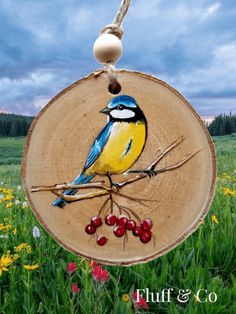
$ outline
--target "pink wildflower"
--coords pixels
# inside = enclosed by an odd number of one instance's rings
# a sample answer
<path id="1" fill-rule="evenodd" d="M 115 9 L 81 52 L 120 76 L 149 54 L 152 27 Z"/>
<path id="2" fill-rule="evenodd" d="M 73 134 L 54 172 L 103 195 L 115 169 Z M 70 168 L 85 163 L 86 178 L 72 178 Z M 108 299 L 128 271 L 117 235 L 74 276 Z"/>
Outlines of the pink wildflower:
<path id="1" fill-rule="evenodd" d="M 132 296 L 134 304 L 134 307 L 137 309 L 148 309 L 149 307 L 149 306 L 146 301 L 145 298 L 141 297 L 141 295 L 136 291 L 134 292 L 133 292 Z"/>
<path id="2" fill-rule="evenodd" d="M 76 264 L 74 262 L 70 262 L 67 267 L 67 270 L 70 275 L 75 271 L 77 270 Z"/>
<path id="3" fill-rule="evenodd" d="M 107 270 L 103 269 L 103 267 L 99 265 L 95 264 L 94 266 L 93 264 L 93 269 L 91 273 L 93 278 L 94 279 L 99 282 L 105 281 L 104 282 L 110 281 L 109 280 L 109 274 Z"/>
<path id="4" fill-rule="evenodd" d="M 72 283 L 71 288 L 72 293 L 75 294 L 79 292 L 80 291 L 80 287 L 79 289 L 78 286 L 74 283 Z"/>

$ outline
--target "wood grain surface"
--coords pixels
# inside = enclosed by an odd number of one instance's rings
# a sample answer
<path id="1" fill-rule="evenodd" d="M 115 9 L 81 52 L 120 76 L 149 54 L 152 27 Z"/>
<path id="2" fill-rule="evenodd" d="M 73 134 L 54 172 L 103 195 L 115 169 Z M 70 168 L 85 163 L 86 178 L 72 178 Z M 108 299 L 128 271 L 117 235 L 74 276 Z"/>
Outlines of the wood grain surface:
<path id="1" fill-rule="evenodd" d="M 92 142 L 106 123 L 106 117 L 99 112 L 113 96 L 107 92 L 107 81 L 106 74 L 102 71 L 97 71 L 70 86 L 55 97 L 42 110 L 34 121 L 27 137 L 22 164 L 22 175 L 25 188 L 32 210 L 45 229 L 51 234 L 54 239 L 66 249 L 80 255 L 106 264 L 117 265 L 130 265 L 151 260 L 168 252 L 188 237 L 201 223 L 209 208 L 214 194 L 216 167 L 214 148 L 207 130 L 197 113 L 179 93 L 164 82 L 146 74 L 121 70 L 117 76 L 122 88 L 120 94 L 126 94 L 134 97 L 146 116 L 148 124 L 148 139 L 143 153 L 133 168 L 142 169 L 148 166 L 157 156 L 159 148 L 163 151 L 166 147 L 183 135 L 186 139 L 160 162 L 160 167 L 166 166 L 179 160 L 183 157 L 192 152 L 200 150 L 198 154 L 181 167 L 175 170 L 159 174 L 155 177 L 143 179 L 123 188 L 122 193 L 159 202 L 148 202 L 148 208 L 129 200 L 117 197 L 118 202 L 135 210 L 141 218 L 151 217 L 153 224 L 153 234 L 156 240 L 144 244 L 130 233 L 125 248 L 123 246 L 123 239 L 113 236 L 112 228 L 103 224 L 98 233 L 103 234 L 108 238 L 107 244 L 103 247 L 96 245 L 96 240 L 85 233 L 84 228 L 89 222 L 91 217 L 97 214 L 106 197 L 104 196 L 90 200 L 70 203 L 63 208 L 53 207 L 52 203 L 56 197 L 49 191 L 35 193 L 31 193 L 31 187 L 37 185 L 52 185 L 57 183 L 70 182 L 81 172 Z M 114 179 L 120 181 L 128 177 L 121 175 Z"/>

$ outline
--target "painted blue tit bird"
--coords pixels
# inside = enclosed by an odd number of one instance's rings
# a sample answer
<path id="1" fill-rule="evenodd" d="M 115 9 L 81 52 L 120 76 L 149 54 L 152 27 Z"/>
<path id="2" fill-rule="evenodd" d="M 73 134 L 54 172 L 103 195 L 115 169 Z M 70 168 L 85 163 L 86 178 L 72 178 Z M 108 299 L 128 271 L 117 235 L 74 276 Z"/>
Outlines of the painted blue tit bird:
<path id="1" fill-rule="evenodd" d="M 112 180 L 111 176 L 114 174 L 121 174 L 128 170 L 137 160 L 141 154 L 144 148 L 147 136 L 147 122 L 144 114 L 133 97 L 126 95 L 121 95 L 113 98 L 108 104 L 106 108 L 100 111 L 108 116 L 108 122 L 99 134 L 92 145 L 88 155 L 87 160 L 80 175 L 74 179 L 73 184 L 84 184 L 89 182 L 97 175 L 104 175 L 108 176 L 111 186 L 116 185 Z M 67 202 L 61 198 L 57 198 L 53 203 L 54 206 L 64 207 Z M 74 195 L 78 190 L 67 190 L 63 193 L 66 195 Z"/>

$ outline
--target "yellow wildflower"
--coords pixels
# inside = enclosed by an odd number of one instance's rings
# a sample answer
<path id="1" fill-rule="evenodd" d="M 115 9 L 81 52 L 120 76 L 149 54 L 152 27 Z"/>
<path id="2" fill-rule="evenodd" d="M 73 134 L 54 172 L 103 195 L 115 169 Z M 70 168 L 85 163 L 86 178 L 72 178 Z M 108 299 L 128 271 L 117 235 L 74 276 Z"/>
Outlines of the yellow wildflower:
<path id="1" fill-rule="evenodd" d="M 231 190 L 230 188 L 224 187 L 222 189 L 224 195 L 235 196 L 236 196 L 236 190 Z"/>
<path id="2" fill-rule="evenodd" d="M 22 252 L 20 251 L 24 250 L 28 253 L 31 253 L 32 252 L 31 247 L 28 243 L 21 243 L 21 244 L 16 247 L 15 246 L 15 251 L 18 252 Z"/>
<path id="3" fill-rule="evenodd" d="M 12 202 L 8 202 L 5 207 L 8 208 L 12 207 L 13 205 L 13 203 Z"/>
<path id="4" fill-rule="evenodd" d="M 14 197 L 12 196 L 13 195 L 7 194 L 4 199 L 6 201 L 8 201 L 12 199 Z"/>
<path id="5" fill-rule="evenodd" d="M 11 224 L 7 223 L 9 224 L 5 224 L 5 230 L 8 231 L 11 229 Z"/>
<path id="6" fill-rule="evenodd" d="M 17 229 L 15 227 L 13 231 L 12 230 L 13 235 L 16 235 L 17 231 Z"/>
<path id="7" fill-rule="evenodd" d="M 199 299 L 194 293 L 194 297 L 195 303 L 199 303 Z"/>
<path id="8" fill-rule="evenodd" d="M 124 294 L 122 295 L 122 299 L 124 302 L 128 302 L 129 300 L 130 299 L 128 294 Z"/>
<path id="9" fill-rule="evenodd" d="M 39 268 L 39 265 L 37 264 L 33 264 L 29 265 L 23 265 L 23 267 L 27 270 L 34 270 Z"/>
<path id="10" fill-rule="evenodd" d="M 0 226 L 0 232 L 1 230 L 5 231 L 9 231 L 11 228 L 11 224 L 9 224 L 9 223 L 4 225 L 4 224 L 1 223 Z"/>
<path id="11" fill-rule="evenodd" d="M 1 276 L 3 271 L 8 271 L 8 268 L 7 268 L 13 261 L 9 254 L 4 254 L 0 259 L 0 276 Z"/>
<path id="12" fill-rule="evenodd" d="M 216 216 L 217 215 L 212 215 L 211 218 L 212 222 L 217 223 L 215 224 L 219 224 L 219 222 Z"/>

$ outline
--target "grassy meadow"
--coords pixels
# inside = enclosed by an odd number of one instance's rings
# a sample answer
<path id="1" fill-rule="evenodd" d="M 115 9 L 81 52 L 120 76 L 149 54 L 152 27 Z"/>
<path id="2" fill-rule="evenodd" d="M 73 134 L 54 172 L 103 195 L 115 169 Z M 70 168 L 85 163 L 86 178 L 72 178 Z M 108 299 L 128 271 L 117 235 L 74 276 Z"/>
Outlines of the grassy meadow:
<path id="1" fill-rule="evenodd" d="M 15 139 L 5 138 L 0 138 L 0 313 L 52 313 L 113 314 L 140 313 L 200 313 L 215 314 L 236 313 L 236 139 L 236 135 L 214 137 L 218 160 L 218 171 L 216 195 L 210 211 L 205 220 L 198 230 L 183 243 L 165 256 L 148 263 L 130 267 L 100 267 L 88 260 L 82 259 L 62 249 L 44 230 L 39 224 L 32 213 L 21 187 L 20 168 L 20 160 L 24 138 Z M 136 289 L 144 289 L 149 288 L 150 292 L 160 292 L 166 288 L 172 288 L 171 302 L 155 303 L 136 302 L 133 293 Z M 191 289 L 188 302 L 181 302 L 176 299 L 180 289 Z M 216 293 L 218 298 L 214 304 L 205 298 L 212 292 Z M 200 288 L 208 291 L 201 291 L 198 299 L 197 292 Z"/>

